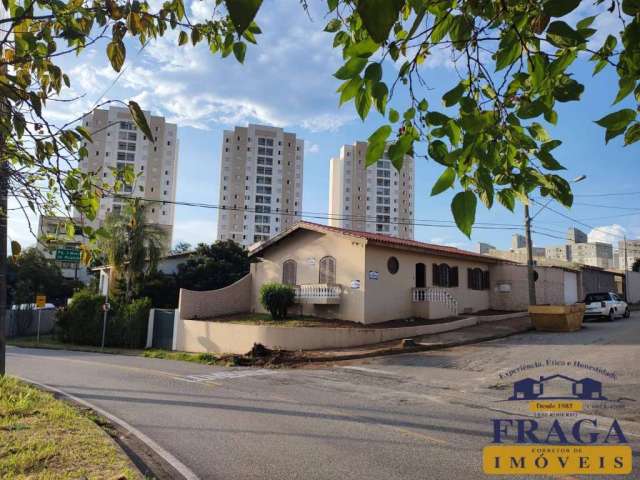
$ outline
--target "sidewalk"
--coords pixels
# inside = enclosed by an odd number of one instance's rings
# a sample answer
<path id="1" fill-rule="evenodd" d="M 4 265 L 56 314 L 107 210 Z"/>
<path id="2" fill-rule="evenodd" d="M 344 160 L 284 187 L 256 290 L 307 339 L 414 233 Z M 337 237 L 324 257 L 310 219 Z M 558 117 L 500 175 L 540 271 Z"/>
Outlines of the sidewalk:
<path id="1" fill-rule="evenodd" d="M 292 352 L 290 356 L 282 363 L 331 362 L 405 353 L 408 353 L 440 349 L 481 342 L 505 337 L 528 331 L 532 329 L 530 317 L 517 318 L 484 323 L 458 330 L 436 334 L 413 337 L 407 343 L 403 340 L 397 340 L 371 345 L 341 349 Z"/>

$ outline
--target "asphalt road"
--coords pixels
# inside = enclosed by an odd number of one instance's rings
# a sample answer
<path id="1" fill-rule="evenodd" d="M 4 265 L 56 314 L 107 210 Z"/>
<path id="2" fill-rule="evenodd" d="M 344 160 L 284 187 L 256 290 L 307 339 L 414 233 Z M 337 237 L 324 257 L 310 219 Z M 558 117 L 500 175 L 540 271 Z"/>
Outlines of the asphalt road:
<path id="1" fill-rule="evenodd" d="M 506 417 L 514 413 L 526 414 L 526 407 L 519 402 L 506 402 L 514 377 L 499 378 L 515 367 L 536 361 L 579 362 L 608 369 L 616 374 L 615 382 L 572 366 L 533 371 L 530 375 L 557 373 L 603 380 L 603 391 L 616 407 L 594 412 L 606 429 L 611 416 L 619 419 L 634 450 L 634 471 L 639 472 L 640 430 L 640 312 L 630 318 L 612 323 L 589 323 L 582 331 L 571 334 L 528 333 L 496 341 L 447 350 L 393 356 L 312 368 L 275 370 L 215 367 L 156 359 L 74 352 L 8 348 L 8 373 L 38 381 L 77 396 L 128 422 L 176 457 L 202 479 L 365 479 L 369 480 L 486 478 L 482 473 L 482 448 L 492 441 L 491 418 Z M 640 478 L 639 473 L 627 478 Z"/>

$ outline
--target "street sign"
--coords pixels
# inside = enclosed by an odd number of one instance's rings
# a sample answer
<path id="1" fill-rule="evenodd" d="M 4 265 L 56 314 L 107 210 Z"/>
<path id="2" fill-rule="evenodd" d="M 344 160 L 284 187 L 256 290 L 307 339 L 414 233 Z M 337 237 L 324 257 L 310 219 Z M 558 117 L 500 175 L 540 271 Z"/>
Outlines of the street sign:
<path id="1" fill-rule="evenodd" d="M 36 295 L 36 307 L 39 308 L 44 308 L 46 305 L 46 296 L 44 295 Z"/>
<path id="2" fill-rule="evenodd" d="M 79 249 L 73 248 L 62 248 L 56 250 L 56 258 L 55 256 L 56 261 L 71 262 L 80 262 L 81 253 Z"/>

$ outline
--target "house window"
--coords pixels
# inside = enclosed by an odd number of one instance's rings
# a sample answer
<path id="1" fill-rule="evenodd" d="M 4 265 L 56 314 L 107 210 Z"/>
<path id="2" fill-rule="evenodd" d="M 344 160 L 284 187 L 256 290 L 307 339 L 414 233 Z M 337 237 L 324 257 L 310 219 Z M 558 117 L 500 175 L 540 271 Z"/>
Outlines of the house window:
<path id="1" fill-rule="evenodd" d="M 433 264 L 433 285 L 437 286 L 446 287 L 458 287 L 458 267 L 451 267 L 445 263 L 439 265 L 437 264 Z"/>
<path id="2" fill-rule="evenodd" d="M 399 267 L 399 262 L 397 258 L 393 256 L 389 258 L 387 262 L 387 266 L 389 273 L 394 274 L 398 273 Z"/>
<path id="3" fill-rule="evenodd" d="M 319 265 L 319 284 L 336 284 L 336 261 L 334 257 L 330 256 L 325 256 L 320 260 Z"/>
<path id="4" fill-rule="evenodd" d="M 297 263 L 292 259 L 284 261 L 283 266 L 282 283 L 288 285 L 296 285 L 297 278 Z"/>
<path id="5" fill-rule="evenodd" d="M 424 263 L 417 263 L 415 266 L 415 288 L 426 288 L 426 267 Z"/>
<path id="6" fill-rule="evenodd" d="M 490 288 L 489 275 L 489 271 L 484 271 L 479 268 L 472 269 L 467 269 L 468 283 L 468 288 L 474 290 L 487 290 Z"/>

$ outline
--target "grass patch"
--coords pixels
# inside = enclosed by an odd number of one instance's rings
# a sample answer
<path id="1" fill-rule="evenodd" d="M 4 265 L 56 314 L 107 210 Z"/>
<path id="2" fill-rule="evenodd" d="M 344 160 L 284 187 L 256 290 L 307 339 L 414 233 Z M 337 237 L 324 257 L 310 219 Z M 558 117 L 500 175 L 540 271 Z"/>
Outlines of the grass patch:
<path id="1" fill-rule="evenodd" d="M 157 358 L 171 360 L 185 361 L 209 365 L 226 365 L 226 361 L 222 360 L 212 353 L 193 353 L 155 349 L 148 349 L 142 352 L 142 356 L 149 358 Z"/>
<path id="2" fill-rule="evenodd" d="M 0 377 L 0 478 L 23 479 L 102 479 L 115 478 L 138 479 L 142 478 L 125 454 L 101 428 L 96 425 L 88 415 L 66 403 L 55 399 L 52 395 L 10 377 Z"/>

